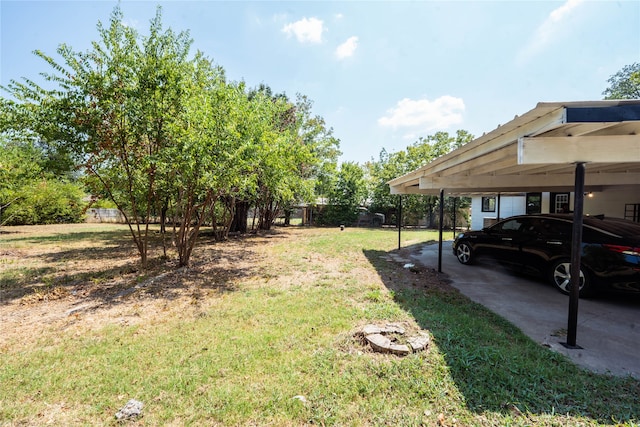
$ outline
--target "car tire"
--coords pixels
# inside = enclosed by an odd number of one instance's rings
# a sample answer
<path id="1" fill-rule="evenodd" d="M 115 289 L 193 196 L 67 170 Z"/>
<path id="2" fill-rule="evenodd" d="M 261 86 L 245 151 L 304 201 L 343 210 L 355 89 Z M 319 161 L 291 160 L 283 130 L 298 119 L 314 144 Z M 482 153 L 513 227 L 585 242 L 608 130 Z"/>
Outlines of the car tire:
<path id="1" fill-rule="evenodd" d="M 553 263 L 550 272 L 550 276 L 551 282 L 557 290 L 566 295 L 570 294 L 571 287 L 570 284 L 571 280 L 570 267 L 571 265 L 569 260 L 563 259 Z M 591 281 L 588 272 L 581 265 L 580 272 L 580 295 L 582 298 L 591 294 Z"/>
<path id="2" fill-rule="evenodd" d="M 456 256 L 459 262 L 465 265 L 473 264 L 474 260 L 473 250 L 469 244 L 465 242 L 460 242 L 456 248 Z"/>

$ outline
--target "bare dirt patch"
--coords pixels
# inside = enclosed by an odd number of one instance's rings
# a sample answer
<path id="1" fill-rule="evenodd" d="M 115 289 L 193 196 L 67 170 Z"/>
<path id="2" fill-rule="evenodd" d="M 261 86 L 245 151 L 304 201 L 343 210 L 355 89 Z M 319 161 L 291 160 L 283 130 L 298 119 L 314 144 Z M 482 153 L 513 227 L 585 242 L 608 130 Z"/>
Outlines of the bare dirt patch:
<path id="1" fill-rule="evenodd" d="M 89 329 L 97 329 L 108 324 L 136 324 L 145 321 L 159 321 L 170 312 L 180 315 L 198 315 L 212 301 L 206 297 L 234 290 L 238 280 L 259 274 L 259 266 L 264 247 L 273 240 L 268 236 L 249 236 L 234 238 L 224 242 L 216 242 L 205 233 L 189 268 L 177 269 L 174 261 L 162 258 L 161 244 L 151 256 L 152 261 L 146 271 L 140 268 L 139 259 L 127 230 L 120 226 L 94 231 L 95 225 L 79 224 L 59 226 L 11 227 L 9 234 L 4 227 L 2 245 L 8 247 L 0 249 L 0 319 L 2 326 L 0 337 L 0 350 L 6 346 L 30 345 L 53 329 L 64 330 L 73 329 L 80 333 Z"/>

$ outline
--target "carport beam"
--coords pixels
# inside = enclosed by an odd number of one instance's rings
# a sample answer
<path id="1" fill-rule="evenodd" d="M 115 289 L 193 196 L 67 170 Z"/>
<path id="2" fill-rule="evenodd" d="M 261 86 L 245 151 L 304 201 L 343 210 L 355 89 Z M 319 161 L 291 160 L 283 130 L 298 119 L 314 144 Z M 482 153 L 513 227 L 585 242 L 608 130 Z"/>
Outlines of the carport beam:
<path id="1" fill-rule="evenodd" d="M 577 349 L 582 348 L 576 344 L 579 293 L 580 289 L 580 268 L 582 248 L 583 208 L 584 202 L 585 162 L 576 163 L 575 174 L 574 204 L 572 242 L 570 277 L 570 292 L 566 348 Z"/>

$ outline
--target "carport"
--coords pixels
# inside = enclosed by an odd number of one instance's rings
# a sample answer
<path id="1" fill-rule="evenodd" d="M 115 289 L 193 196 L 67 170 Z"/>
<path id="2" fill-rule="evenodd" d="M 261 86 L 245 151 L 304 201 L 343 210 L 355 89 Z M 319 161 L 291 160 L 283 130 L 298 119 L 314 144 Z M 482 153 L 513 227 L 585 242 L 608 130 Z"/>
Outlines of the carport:
<path id="1" fill-rule="evenodd" d="M 594 191 L 605 191 L 609 188 L 624 186 L 638 186 L 640 182 L 640 100 L 612 100 L 604 101 L 538 103 L 535 108 L 486 134 L 414 171 L 389 182 L 391 194 L 427 194 L 440 196 L 441 216 L 444 196 L 468 196 L 484 194 L 504 194 L 531 191 L 574 191 L 574 226 L 572 240 L 572 292 L 569 300 L 567 348 L 579 348 L 576 343 L 579 290 L 578 286 L 584 193 Z M 438 269 L 441 270 L 442 234 L 441 229 Z"/>

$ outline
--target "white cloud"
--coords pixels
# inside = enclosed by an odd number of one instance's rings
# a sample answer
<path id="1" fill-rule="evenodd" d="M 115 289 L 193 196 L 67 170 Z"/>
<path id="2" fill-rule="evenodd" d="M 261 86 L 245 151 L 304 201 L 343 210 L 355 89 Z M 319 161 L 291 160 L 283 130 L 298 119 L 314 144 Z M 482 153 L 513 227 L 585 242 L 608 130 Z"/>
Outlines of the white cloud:
<path id="1" fill-rule="evenodd" d="M 553 10 L 545 20 L 536 30 L 530 41 L 518 55 L 518 62 L 522 64 L 526 62 L 531 58 L 543 50 L 553 42 L 554 38 L 558 36 L 558 33 L 566 27 L 566 21 L 574 11 L 585 0 L 567 0 L 564 4 Z"/>
<path id="2" fill-rule="evenodd" d="M 140 28 L 139 27 L 139 21 L 134 19 L 124 19 L 122 23 L 124 27 L 136 29 Z"/>
<path id="3" fill-rule="evenodd" d="M 313 17 L 308 19 L 306 17 L 293 23 L 286 24 L 281 30 L 290 37 L 294 35 L 299 42 L 303 43 L 307 42 L 312 43 L 322 43 L 322 34 L 324 31 L 324 26 L 323 21 Z"/>
<path id="4" fill-rule="evenodd" d="M 341 44 L 336 48 L 335 53 L 336 57 L 341 60 L 352 56 L 357 48 L 358 44 L 358 36 L 353 36 L 348 38 L 345 42 Z"/>
<path id="5" fill-rule="evenodd" d="M 425 99 L 414 100 L 407 98 L 400 100 L 395 107 L 387 110 L 388 114 L 378 119 L 378 124 L 383 127 L 389 127 L 393 129 L 403 128 L 410 132 L 405 137 L 412 138 L 417 133 L 439 129 L 445 129 L 453 125 L 461 123 L 463 119 L 461 114 L 465 111 L 465 106 L 462 99 L 446 95 L 432 101 Z"/>

